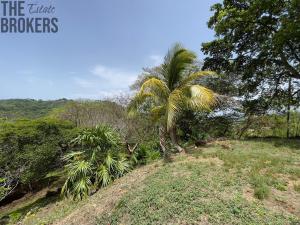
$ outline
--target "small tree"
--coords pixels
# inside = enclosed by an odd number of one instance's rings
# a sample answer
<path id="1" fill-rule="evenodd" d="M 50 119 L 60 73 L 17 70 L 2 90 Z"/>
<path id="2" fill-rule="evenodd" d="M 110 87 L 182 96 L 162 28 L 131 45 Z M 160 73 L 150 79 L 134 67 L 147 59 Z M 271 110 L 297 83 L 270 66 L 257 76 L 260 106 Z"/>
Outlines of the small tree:
<path id="1" fill-rule="evenodd" d="M 139 82 L 140 84 L 140 89 L 129 105 L 129 114 L 132 114 L 140 110 L 145 110 L 150 113 L 155 122 L 159 123 L 160 129 L 160 134 L 161 143 L 164 143 L 164 134 L 168 133 L 175 148 L 180 152 L 186 151 L 178 144 L 176 129 L 176 123 L 179 116 L 186 109 L 197 110 L 209 110 L 217 103 L 216 96 L 213 91 L 196 83 L 197 80 L 205 76 L 215 74 L 210 71 L 193 71 L 193 67 L 196 57 L 194 53 L 184 48 L 179 44 L 175 44 L 165 57 L 163 64 L 161 66 L 147 72 Z"/>

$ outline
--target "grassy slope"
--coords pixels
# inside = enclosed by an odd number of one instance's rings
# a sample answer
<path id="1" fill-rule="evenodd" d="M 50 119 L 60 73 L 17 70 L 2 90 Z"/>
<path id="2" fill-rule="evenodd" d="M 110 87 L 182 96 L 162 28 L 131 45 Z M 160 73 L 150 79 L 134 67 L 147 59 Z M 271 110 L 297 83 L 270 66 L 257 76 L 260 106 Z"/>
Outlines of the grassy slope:
<path id="1" fill-rule="evenodd" d="M 98 219 L 98 224 L 300 224 L 300 194 L 294 190 L 294 184 L 299 184 L 300 172 L 300 151 L 296 149 L 295 142 L 288 146 L 279 142 L 270 144 L 258 142 L 235 142 L 225 144 L 225 150 L 217 146 L 206 148 L 201 152 L 195 150 L 193 156 L 177 158 L 176 162 L 165 166 L 145 181 L 144 185 L 134 192 L 129 193 L 118 202 L 113 211 L 108 211 Z M 253 192 L 261 190 L 261 185 L 270 191 L 268 198 L 262 201 L 255 199 Z"/>
<path id="2" fill-rule="evenodd" d="M 300 179 L 300 141 L 278 141 L 235 141 L 215 143 L 202 149 L 194 149 L 186 156 L 178 156 L 174 158 L 174 162 L 165 165 L 161 162 L 140 168 L 123 177 L 110 186 L 101 190 L 85 201 L 77 203 L 66 200 L 57 201 L 37 210 L 23 220 L 21 224 L 46 224 L 50 223 L 59 224 L 110 224 L 300 224 L 300 195 L 299 191 Z"/>

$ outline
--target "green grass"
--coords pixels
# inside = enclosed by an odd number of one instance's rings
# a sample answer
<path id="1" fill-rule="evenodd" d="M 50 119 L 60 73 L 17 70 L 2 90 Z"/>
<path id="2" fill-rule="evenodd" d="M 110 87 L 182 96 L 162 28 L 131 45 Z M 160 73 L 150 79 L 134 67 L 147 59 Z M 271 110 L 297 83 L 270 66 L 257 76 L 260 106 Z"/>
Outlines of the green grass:
<path id="1" fill-rule="evenodd" d="M 296 180 L 300 178 L 300 170 L 299 166 L 300 158 L 300 140 L 278 140 L 265 141 L 232 141 L 233 146 L 233 150 L 223 150 L 217 146 L 210 151 L 205 151 L 202 155 L 205 157 L 217 157 L 224 161 L 225 170 L 234 169 L 242 175 L 242 176 L 249 177 L 249 181 L 254 187 L 267 190 L 267 186 L 272 187 L 278 190 L 285 191 L 287 187 L 287 182 L 279 176 L 279 174 L 292 180 Z M 264 186 L 264 188 L 260 187 Z"/>
<path id="2" fill-rule="evenodd" d="M 211 224 L 300 224 L 299 215 L 294 215 L 287 211 L 283 213 L 267 207 L 260 199 L 272 198 L 271 189 L 275 189 L 283 192 L 287 191 L 287 183 L 280 175 L 288 177 L 295 175 L 294 171 L 300 160 L 300 151 L 289 145 L 281 145 L 277 142 L 246 141 L 242 142 L 232 141 L 233 150 L 225 150 L 220 146 L 216 145 L 205 148 L 201 151 L 192 151 L 191 155 L 196 156 L 194 160 L 184 157 L 178 157 L 173 163 L 167 164 L 155 174 L 147 179 L 144 185 L 131 192 L 121 199 L 112 211 L 107 212 L 98 218 L 97 224 L 199 224 L 207 222 Z M 244 194 L 244 190 L 249 184 L 253 189 L 253 201 L 249 201 Z M 216 160 L 211 160 L 215 156 L 223 161 L 223 166 Z M 202 160 L 202 156 L 208 160 Z"/>
<path id="3" fill-rule="evenodd" d="M 15 224 L 26 216 L 33 214 L 41 208 L 45 207 L 49 204 L 57 201 L 61 198 L 58 195 L 49 197 L 44 196 L 34 201 L 29 201 L 19 205 L 17 208 L 7 212 L 3 214 L 0 214 L 1 222 L 9 224 Z"/>

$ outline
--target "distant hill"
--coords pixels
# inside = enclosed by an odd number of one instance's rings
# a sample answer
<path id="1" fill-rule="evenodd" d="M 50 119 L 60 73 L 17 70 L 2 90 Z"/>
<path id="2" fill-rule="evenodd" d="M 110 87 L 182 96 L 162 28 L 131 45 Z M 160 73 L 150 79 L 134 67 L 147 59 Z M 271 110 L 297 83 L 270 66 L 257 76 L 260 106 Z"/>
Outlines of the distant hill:
<path id="1" fill-rule="evenodd" d="M 21 118 L 28 118 L 30 119 L 37 118 L 45 116 L 54 109 L 58 108 L 63 106 L 72 100 L 63 99 L 55 100 L 51 100 L 47 101 L 30 99 L 10 99 L 6 100 L 0 100 L 0 118 L 12 119 Z"/>

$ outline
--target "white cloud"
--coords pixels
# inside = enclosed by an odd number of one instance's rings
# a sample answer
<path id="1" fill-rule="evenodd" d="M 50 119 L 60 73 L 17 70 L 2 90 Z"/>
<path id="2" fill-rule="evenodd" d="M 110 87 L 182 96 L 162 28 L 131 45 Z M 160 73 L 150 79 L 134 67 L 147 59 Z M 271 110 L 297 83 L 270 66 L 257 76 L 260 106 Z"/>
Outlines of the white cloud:
<path id="1" fill-rule="evenodd" d="M 162 55 L 158 55 L 154 54 L 155 55 L 150 55 L 149 57 L 151 65 L 152 66 L 158 66 L 163 63 L 164 57 Z"/>
<path id="2" fill-rule="evenodd" d="M 92 68 L 92 70 L 90 72 L 94 75 L 102 79 L 106 82 L 114 87 L 118 87 L 123 88 L 130 86 L 136 79 L 138 75 L 138 72 L 130 72 L 118 69 L 119 68 L 112 68 L 104 66 L 99 64 Z"/>
<path id="3" fill-rule="evenodd" d="M 122 69 L 109 67 L 100 64 L 96 65 L 90 70 L 88 75 L 84 76 L 80 76 L 72 77 L 73 83 L 75 83 L 79 88 L 76 93 L 72 94 L 69 98 L 81 99 L 79 98 L 86 99 L 104 99 L 122 95 L 129 93 L 129 86 L 134 83 L 139 73 L 140 72 L 133 72 L 127 71 Z"/>

